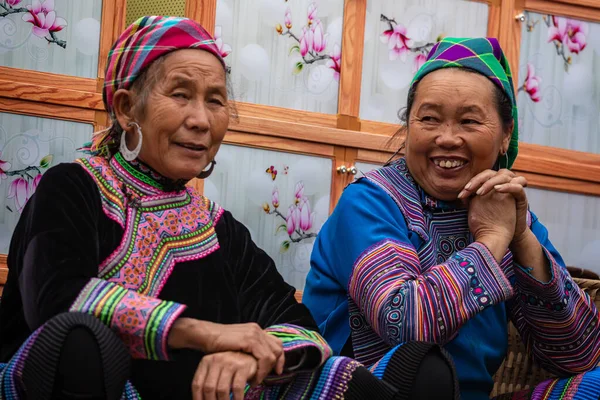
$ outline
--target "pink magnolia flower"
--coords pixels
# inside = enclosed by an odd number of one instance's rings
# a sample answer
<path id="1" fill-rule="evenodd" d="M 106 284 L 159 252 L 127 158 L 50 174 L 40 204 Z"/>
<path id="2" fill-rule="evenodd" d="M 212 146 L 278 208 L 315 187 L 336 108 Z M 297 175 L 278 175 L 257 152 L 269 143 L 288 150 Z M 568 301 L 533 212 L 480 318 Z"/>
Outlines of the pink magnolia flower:
<path id="1" fill-rule="evenodd" d="M 389 59 L 393 61 L 400 57 L 403 62 L 405 61 L 410 48 L 413 46 L 413 41 L 407 37 L 407 30 L 402 24 L 396 24 L 393 29 L 384 31 L 380 37 L 381 42 L 388 44 L 389 54 Z"/>
<path id="2" fill-rule="evenodd" d="M 328 35 L 324 34 L 323 27 L 321 22 L 318 18 L 314 24 L 313 24 L 311 29 L 313 32 L 313 50 L 318 53 L 319 53 L 325 50 L 327 43 L 327 36 Z"/>
<path id="3" fill-rule="evenodd" d="M 284 22 L 285 25 L 288 30 L 292 28 L 292 19 L 291 10 L 289 6 L 288 6 L 285 13 Z"/>
<path id="4" fill-rule="evenodd" d="M 304 185 L 303 181 L 299 181 L 295 186 L 295 195 L 296 203 L 297 205 L 304 195 Z"/>
<path id="5" fill-rule="evenodd" d="M 553 26 L 550 27 L 548 31 L 548 42 L 555 41 L 555 40 L 560 42 L 569 49 L 573 53 L 578 54 L 587 46 L 586 36 L 588 32 L 588 25 L 586 22 L 560 17 L 553 16 L 552 18 Z"/>
<path id="6" fill-rule="evenodd" d="M 39 174 L 35 176 L 32 182 L 28 187 L 28 198 L 32 198 L 31 197 L 34 193 L 42 177 L 42 174 Z"/>
<path id="7" fill-rule="evenodd" d="M 19 4 L 22 0 L 6 0 L 6 3 L 11 7 L 13 7 Z"/>
<path id="8" fill-rule="evenodd" d="M 416 73 L 423 65 L 426 61 L 427 60 L 427 56 L 421 53 L 418 53 L 414 60 L 413 71 L 413 73 Z"/>
<path id="9" fill-rule="evenodd" d="M 528 63 L 527 66 L 527 74 L 524 82 L 523 87 L 530 97 L 534 102 L 538 102 L 541 100 L 540 93 L 540 87 L 541 79 L 539 76 L 535 76 L 535 72 L 534 68 L 532 64 Z"/>
<path id="10" fill-rule="evenodd" d="M 317 4 L 314 2 L 313 2 L 309 4 L 307 11 L 308 25 L 311 25 L 313 21 L 316 17 L 317 11 Z"/>
<path id="11" fill-rule="evenodd" d="M 292 235 L 294 233 L 299 222 L 299 214 L 298 209 L 295 205 L 291 205 L 288 209 L 288 212 L 286 218 L 286 222 L 288 235 Z"/>
<path id="12" fill-rule="evenodd" d="M 18 176 L 11 184 L 9 190 L 8 199 L 14 198 L 15 204 L 18 211 L 20 213 L 25 205 L 28 199 L 29 194 L 28 183 L 24 178 Z"/>
<path id="13" fill-rule="evenodd" d="M 33 24 L 33 33 L 37 36 L 43 38 L 49 35 L 50 32 L 54 32 L 61 31 L 67 24 L 66 20 L 60 17 L 57 17 L 54 8 L 54 0 L 46 0 L 42 2 L 39 0 L 33 0 L 32 5 L 27 5 L 28 13 L 24 14 L 22 18 L 25 21 Z"/>
<path id="14" fill-rule="evenodd" d="M 310 52 L 313 50 L 313 42 L 314 34 L 311 28 L 304 27 L 300 39 L 300 52 L 302 56 L 303 57 L 304 57 Z"/>
<path id="15" fill-rule="evenodd" d="M 224 43 L 222 37 L 222 27 L 220 26 L 215 26 L 215 44 L 217 47 L 220 53 L 223 58 L 227 57 L 231 52 L 233 48 L 229 45 Z"/>
<path id="16" fill-rule="evenodd" d="M 341 68 L 341 49 L 337 42 L 334 46 L 333 51 L 329 54 L 331 58 L 326 62 L 326 66 L 334 70 L 334 77 L 336 81 L 340 81 L 339 80 Z"/>
<path id="17" fill-rule="evenodd" d="M 8 177 L 6 173 L 11 167 L 11 164 L 8 162 L 0 159 L 0 180 L 6 179 Z M 1 152 L 0 154 L 1 156 Z"/>
<path id="18" fill-rule="evenodd" d="M 307 198 L 303 198 L 298 208 L 300 214 L 299 225 L 301 230 L 305 232 L 310 230 L 312 228 L 314 221 L 314 214 L 311 214 L 310 203 Z"/>
<path id="19" fill-rule="evenodd" d="M 272 195 L 272 203 L 275 208 L 278 208 L 280 204 L 279 201 L 279 192 L 276 186 L 273 190 Z"/>

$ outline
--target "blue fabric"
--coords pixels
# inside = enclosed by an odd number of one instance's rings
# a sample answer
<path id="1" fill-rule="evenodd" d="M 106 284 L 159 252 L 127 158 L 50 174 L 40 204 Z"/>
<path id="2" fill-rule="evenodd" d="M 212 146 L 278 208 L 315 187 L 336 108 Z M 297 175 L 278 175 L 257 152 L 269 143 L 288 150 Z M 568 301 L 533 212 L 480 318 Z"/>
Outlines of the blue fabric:
<path id="1" fill-rule="evenodd" d="M 311 268 L 307 277 L 303 301 L 315 318 L 323 335 L 337 355 L 350 337 L 347 289 L 355 261 L 367 248 L 387 238 L 410 243 L 418 250 L 424 242 L 416 233 L 409 230 L 403 215 L 397 205 L 385 191 L 367 179 L 361 179 L 346 189 L 332 214 L 321 230 L 316 240 L 311 258 Z M 505 357 L 507 348 L 507 310 L 504 303 L 488 308 L 461 327 L 456 337 L 445 346 L 454 359 L 461 388 L 461 395 L 464 400 L 487 399 L 493 386 L 492 377 Z M 548 239 L 547 230 L 532 213 L 532 230 L 542 245 L 547 248 L 563 268 L 565 263 Z"/>

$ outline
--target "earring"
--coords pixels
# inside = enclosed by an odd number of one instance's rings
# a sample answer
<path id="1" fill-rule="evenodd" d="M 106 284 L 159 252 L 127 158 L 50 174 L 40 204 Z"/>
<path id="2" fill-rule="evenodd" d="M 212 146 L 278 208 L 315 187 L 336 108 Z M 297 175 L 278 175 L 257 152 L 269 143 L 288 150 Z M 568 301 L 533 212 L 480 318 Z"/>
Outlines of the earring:
<path id="1" fill-rule="evenodd" d="M 134 126 L 138 135 L 138 142 L 134 150 L 132 151 L 127 148 L 126 139 L 126 131 L 124 130 L 121 136 L 120 147 L 120 152 L 126 161 L 132 161 L 137 158 L 140 152 L 142 144 L 143 138 L 142 132 L 141 128 L 139 124 L 135 122 L 130 122 L 127 126 Z"/>
<path id="2" fill-rule="evenodd" d="M 509 162 L 508 151 L 507 151 L 504 153 L 506 162 L 505 164 L 505 168 L 508 169 L 509 169 Z"/>
<path id="3" fill-rule="evenodd" d="M 198 174 L 197 178 L 201 179 L 205 179 L 209 177 L 212 173 L 216 164 L 216 162 L 217 161 L 213 160 L 210 162 L 210 166 L 208 170 L 205 170 Z"/>

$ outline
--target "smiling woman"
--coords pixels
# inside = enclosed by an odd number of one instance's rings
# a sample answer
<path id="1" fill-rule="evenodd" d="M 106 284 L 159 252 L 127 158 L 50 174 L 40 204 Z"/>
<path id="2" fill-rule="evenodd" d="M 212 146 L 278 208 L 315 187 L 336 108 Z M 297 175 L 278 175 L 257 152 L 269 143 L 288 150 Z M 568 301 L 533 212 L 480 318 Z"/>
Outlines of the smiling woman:
<path id="1" fill-rule="evenodd" d="M 103 98 L 113 126 L 95 134 L 86 149 L 92 157 L 52 168 L 37 182 L 37 190 L 25 206 L 11 241 L 8 278 L 0 307 L 0 362 L 0 398 L 13 399 L 138 399 L 241 399 L 245 396 L 269 399 L 359 399 L 372 396 L 378 399 L 428 398 L 433 387 L 423 378 L 432 370 L 439 374 L 437 389 L 440 399 L 453 399 L 457 393 L 452 362 L 438 345 L 412 342 L 393 349 L 388 360 L 371 371 L 349 357 L 336 357 L 321 336 L 309 311 L 294 299 L 295 289 L 283 280 L 271 258 L 254 244 L 247 228 L 217 204 L 185 185 L 190 179 L 209 177 L 232 112 L 227 92 L 226 68 L 218 44 L 202 27 L 190 19 L 170 17 L 143 17 L 125 30 L 109 52 Z M 302 184 L 296 189 L 298 234 L 305 234 L 313 222 Z M 408 377 L 405 384 L 394 379 L 400 375 Z"/>
<path id="2" fill-rule="evenodd" d="M 567 392 L 575 398 L 600 395 L 600 370 L 593 369 L 600 359 L 600 336 L 598 311 L 590 298 L 573 283 L 561 257 L 548 239 L 548 231 L 529 209 L 524 189 L 528 182 L 510 170 L 518 152 L 518 120 L 510 69 L 496 38 L 446 38 L 435 44 L 412 82 L 404 115 L 406 133 L 405 156 L 369 174 L 347 187 L 331 217 L 323 227 L 315 243 L 303 298 L 334 350 L 368 365 L 377 364 L 396 344 L 414 340 L 433 342 L 445 346 L 455 361 L 462 399 L 487 400 L 494 384 L 492 378 L 507 353 L 507 317 L 512 320 L 534 357 L 543 367 L 562 376 L 580 374 L 568 380 L 547 381 L 530 392 L 515 394 L 516 398 L 544 399 Z"/>

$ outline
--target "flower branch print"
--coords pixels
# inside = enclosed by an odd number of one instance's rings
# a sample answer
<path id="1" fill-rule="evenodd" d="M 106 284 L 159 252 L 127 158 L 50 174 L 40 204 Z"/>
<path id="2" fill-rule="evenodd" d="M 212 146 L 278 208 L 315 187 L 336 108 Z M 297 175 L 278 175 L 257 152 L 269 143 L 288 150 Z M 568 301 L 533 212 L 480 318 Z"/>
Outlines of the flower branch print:
<path id="1" fill-rule="evenodd" d="M 316 237 L 316 233 L 310 231 L 313 227 L 316 213 L 311 212 L 310 201 L 304 195 L 304 183 L 301 181 L 295 185 L 294 202 L 288 208 L 286 216 L 280 210 L 279 190 L 275 186 L 272 193 L 271 205 L 267 201 L 263 205 L 263 210 L 269 215 L 274 215 L 282 219 L 285 222 L 278 226 L 275 233 L 283 231 L 287 232 L 289 239 L 284 240 L 280 246 L 280 251 L 283 253 L 287 251 L 292 243 L 298 243 L 304 240 Z"/>
<path id="2" fill-rule="evenodd" d="M 525 91 L 530 97 L 533 102 L 539 102 L 541 99 L 540 89 L 541 77 L 535 75 L 535 71 L 534 67 L 531 63 L 527 63 L 527 74 L 523 84 L 518 88 L 518 91 Z"/>
<path id="3" fill-rule="evenodd" d="M 430 42 L 417 46 L 413 40 L 408 37 L 406 27 L 398 23 L 394 18 L 390 18 L 383 14 L 380 14 L 380 21 L 385 22 L 389 27 L 380 35 L 380 39 L 383 43 L 388 45 L 389 55 L 389 60 L 393 61 L 399 58 L 402 62 L 406 61 L 409 52 L 416 53 L 416 55 L 413 66 L 413 73 L 417 71 L 425 63 L 428 53 L 435 44 Z M 437 43 L 444 37 L 440 35 L 436 39 Z"/>
<path id="4" fill-rule="evenodd" d="M 16 177 L 11 183 L 7 199 L 14 199 L 14 201 L 17 212 L 21 213 L 26 203 L 35 191 L 42 176 L 42 171 L 50 166 L 54 155 L 50 154 L 42 158 L 38 166 L 28 166 L 22 169 L 16 170 L 10 170 L 11 164 L 5 161 L 0 158 L 0 181 L 12 177 Z M 7 205 L 7 209 L 11 212 L 14 211 Z"/>
<path id="5" fill-rule="evenodd" d="M 42 2 L 39 0 L 33 0 L 31 5 L 24 7 L 17 7 L 23 0 L 0 0 L 0 9 L 4 11 L 0 12 L 0 17 L 6 17 L 9 15 L 23 13 L 22 20 L 32 24 L 32 32 L 35 36 L 46 39 L 49 44 L 55 44 L 66 49 L 67 42 L 58 38 L 55 33 L 64 29 L 67 25 L 66 19 L 57 16 L 56 11 L 54 11 L 54 0 L 46 0 Z"/>
<path id="6" fill-rule="evenodd" d="M 339 81 L 339 77 L 341 69 L 341 48 L 339 43 L 333 43 L 332 50 L 328 53 L 325 52 L 328 44 L 328 36 L 322 23 L 317 14 L 318 8 L 316 2 L 312 2 L 308 5 L 307 12 L 307 22 L 299 36 L 292 32 L 293 27 L 291 9 L 287 7 L 284 17 L 284 24 L 277 24 L 275 28 L 279 35 L 286 36 L 292 39 L 297 43 L 290 48 L 289 55 L 297 51 L 301 56 L 301 61 L 296 62 L 293 72 L 298 75 L 303 69 L 305 65 L 309 65 L 321 61 L 326 61 L 324 65 L 333 70 L 335 79 Z"/>

